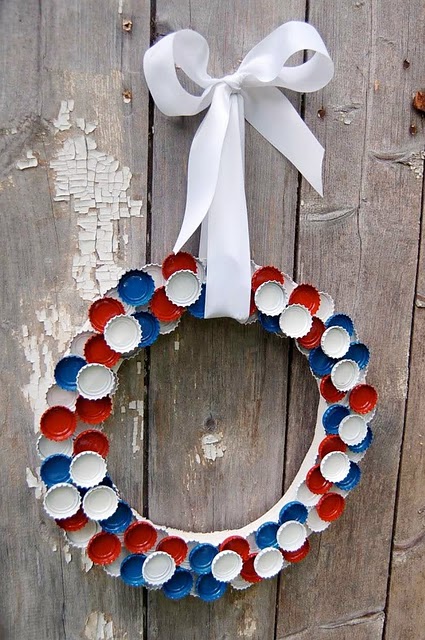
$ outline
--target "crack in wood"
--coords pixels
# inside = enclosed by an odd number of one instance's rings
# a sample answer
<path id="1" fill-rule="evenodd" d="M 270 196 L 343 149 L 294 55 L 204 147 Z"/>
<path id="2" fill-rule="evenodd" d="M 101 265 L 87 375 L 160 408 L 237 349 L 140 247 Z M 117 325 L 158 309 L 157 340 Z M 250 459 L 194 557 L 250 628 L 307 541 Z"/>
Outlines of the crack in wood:
<path id="1" fill-rule="evenodd" d="M 318 223 L 322 223 L 339 222 L 343 220 L 347 219 L 354 215 L 358 215 L 358 207 L 342 207 L 337 209 L 333 209 L 325 211 L 318 211 L 308 212 L 304 215 L 307 222 Z"/>

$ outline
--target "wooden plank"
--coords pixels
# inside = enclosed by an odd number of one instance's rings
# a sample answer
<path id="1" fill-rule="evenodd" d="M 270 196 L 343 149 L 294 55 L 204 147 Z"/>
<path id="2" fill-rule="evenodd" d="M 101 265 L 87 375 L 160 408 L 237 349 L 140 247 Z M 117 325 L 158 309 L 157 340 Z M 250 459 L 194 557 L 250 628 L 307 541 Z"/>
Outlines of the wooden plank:
<path id="1" fill-rule="evenodd" d="M 85 575 L 78 552 L 71 552 L 72 562 L 62 538 L 23 481 L 25 463 L 34 471 L 39 463 L 36 455 L 32 412 L 24 397 L 31 384 L 43 391 L 43 379 L 50 376 L 54 364 L 77 327 L 86 317 L 88 302 L 81 299 L 71 272 L 77 245 L 77 217 L 71 203 L 54 203 L 54 174 L 47 169 L 64 139 L 83 133 L 75 127 L 75 117 L 98 122 L 94 135 L 100 148 L 133 171 L 131 198 L 143 200 L 142 217 L 121 218 L 114 231 L 119 248 L 113 256 L 113 263 L 128 266 L 144 263 L 148 129 L 148 96 L 140 72 L 141 57 L 149 42 L 150 2 L 89 0 L 82 2 L 29 3 L 18 1 L 1 4 L 2 66 L 7 81 L 0 101 L 1 144 L 8 147 L 0 166 L 0 201 L 3 223 L 1 253 L 3 280 L 3 315 L 8 331 L 1 336 L 5 360 L 1 399 L 7 419 L 3 425 L 1 477 L 6 514 L 0 525 L 7 552 L 3 557 L 4 570 L 14 581 L 1 581 L 1 638 L 37 640 L 41 638 L 116 638 L 143 637 L 143 609 L 139 593 L 108 577 L 99 567 Z M 112 426 L 111 472 L 129 499 L 137 506 L 143 494 L 143 447 L 133 453 L 131 445 L 134 418 L 142 422 L 137 410 L 128 409 L 131 401 L 143 398 L 143 369 L 134 360 L 126 366 L 117 403 L 118 410 Z M 51 122 L 57 117 L 61 101 L 74 99 L 73 129 L 56 135 Z M 18 172 L 14 165 L 31 148 L 40 161 L 37 167 Z M 122 30 L 122 19 L 128 17 L 134 21 L 131 34 Z M 124 103 L 122 92 L 131 90 L 133 100 Z M 42 311 L 47 309 L 47 320 L 41 324 Z M 22 324 L 27 326 L 27 336 L 22 339 Z M 114 438 L 114 429 L 127 432 Z M 120 404 L 126 409 L 126 414 L 120 414 Z"/>
<path id="2" fill-rule="evenodd" d="M 349 501 L 343 518 L 314 540 L 313 555 L 288 573 L 281 592 L 277 638 L 321 637 L 323 625 L 335 625 L 332 638 L 365 638 L 361 626 L 352 626 L 352 621 L 379 615 L 385 605 L 396 483 L 404 416 L 412 304 L 414 291 L 421 195 L 421 182 L 407 163 L 416 158 L 424 140 L 411 137 L 409 131 L 411 93 L 424 70 L 418 48 L 424 37 L 420 3 L 347 2 L 311 2 L 309 19 L 322 33 L 336 62 L 336 77 L 322 96 L 308 96 L 305 117 L 326 145 L 325 198 L 322 203 L 307 187 L 303 186 L 297 269 L 298 280 L 311 281 L 334 296 L 339 309 L 352 314 L 362 339 L 371 347 L 373 356 L 368 378 L 380 391 L 379 413 L 373 425 L 377 440 L 363 465 L 364 481 Z M 317 395 L 309 383 L 305 365 L 296 355 L 290 392 L 290 414 L 286 476 L 289 483 L 303 455 L 312 432 L 311 415 L 302 407 L 315 404 Z M 416 68 L 404 69 L 403 61 L 407 56 L 414 60 Z M 323 106 L 327 112 L 323 119 L 317 119 L 317 112 Z M 380 638 L 382 625 L 374 632 L 366 637 Z"/>
<path id="3" fill-rule="evenodd" d="M 149 411 L 149 515 L 156 521 L 199 531 L 241 526 L 262 514 L 281 495 L 284 446 L 284 419 L 286 407 L 287 344 L 262 333 L 256 327 L 243 327 L 229 320 L 197 322 L 186 317 L 176 333 L 163 338 L 151 351 Z M 254 1 L 170 2 L 158 0 L 156 25 L 158 36 L 188 26 L 202 33 L 208 40 L 211 52 L 211 72 L 218 76 L 228 73 L 254 44 L 285 20 L 304 17 L 304 2 L 292 1 L 284 4 L 268 1 L 260 4 Z M 248 127 L 247 134 L 247 188 L 253 258 L 260 264 L 273 264 L 292 271 L 297 189 L 297 174 L 278 153 Z M 148 637 L 181 639 L 229 637 L 272 638 L 274 634 L 276 581 L 271 581 L 242 593 L 232 594 L 212 606 L 190 599 L 177 605 L 166 601 L 160 594 L 151 593 L 148 603 Z M 190 144 L 200 119 L 166 119 L 156 111 L 153 160 L 152 239 L 152 258 L 159 263 L 171 251 L 181 223 L 185 198 L 185 166 Z M 214 461 L 207 459 L 202 448 L 202 436 L 216 434 L 225 453 Z M 196 252 L 196 241 L 188 245 Z"/>

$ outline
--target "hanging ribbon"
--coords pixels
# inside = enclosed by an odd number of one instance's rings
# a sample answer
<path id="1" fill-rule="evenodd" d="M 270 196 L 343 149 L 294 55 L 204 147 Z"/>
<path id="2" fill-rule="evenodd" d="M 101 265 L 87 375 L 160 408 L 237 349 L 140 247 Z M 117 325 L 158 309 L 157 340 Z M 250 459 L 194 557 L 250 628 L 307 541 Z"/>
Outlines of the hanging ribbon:
<path id="1" fill-rule="evenodd" d="M 189 155 L 186 206 L 182 226 L 173 251 L 178 252 L 201 224 L 200 257 L 207 259 L 206 317 L 231 317 L 243 322 L 249 315 L 251 285 L 250 248 L 244 178 L 244 119 L 291 161 L 318 193 L 322 195 L 322 163 L 324 150 L 285 95 L 277 87 L 286 88 L 300 93 L 317 91 L 329 82 L 333 75 L 333 63 L 319 34 L 311 24 L 293 21 L 282 25 L 267 36 L 248 53 L 235 73 L 219 78 L 213 78 L 207 72 L 209 49 L 206 40 L 196 31 L 182 30 L 165 36 L 144 54 L 144 69 L 146 80 L 156 105 L 167 116 L 193 115 L 209 108 L 194 137 Z M 204 91 L 199 97 L 191 94 L 180 84 L 175 68 L 180 69 Z M 313 51 L 315 55 L 298 66 L 285 66 L 292 55 L 305 50 Z"/>

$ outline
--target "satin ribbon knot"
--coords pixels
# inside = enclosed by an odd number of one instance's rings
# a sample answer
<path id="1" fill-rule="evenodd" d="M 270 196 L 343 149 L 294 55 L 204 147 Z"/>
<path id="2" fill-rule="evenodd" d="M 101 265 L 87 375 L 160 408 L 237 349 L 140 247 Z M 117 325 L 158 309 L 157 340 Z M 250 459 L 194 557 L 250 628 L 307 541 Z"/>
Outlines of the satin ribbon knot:
<path id="1" fill-rule="evenodd" d="M 194 137 L 189 156 L 186 205 L 182 226 L 173 251 L 178 252 L 201 225 L 199 257 L 207 259 L 206 318 L 231 317 L 243 322 L 249 315 L 251 291 L 250 249 L 244 177 L 244 137 L 245 119 L 265 138 L 291 161 L 318 193 L 322 194 L 321 170 L 324 150 L 288 99 L 278 88 L 285 88 L 301 93 L 315 91 L 325 86 L 333 76 L 333 63 L 320 36 L 313 26 L 302 22 L 288 22 L 275 29 L 246 55 L 236 72 L 215 79 L 207 73 L 209 50 L 206 40 L 194 30 L 183 30 L 167 35 L 146 51 L 144 58 L 144 70 L 147 83 L 157 107 L 167 116 L 193 115 L 209 108 Z M 199 95 L 193 95 L 182 86 L 176 72 L 177 66 L 204 91 Z M 295 67 L 286 64 L 293 55 L 304 50 L 314 51 L 313 56 Z"/>

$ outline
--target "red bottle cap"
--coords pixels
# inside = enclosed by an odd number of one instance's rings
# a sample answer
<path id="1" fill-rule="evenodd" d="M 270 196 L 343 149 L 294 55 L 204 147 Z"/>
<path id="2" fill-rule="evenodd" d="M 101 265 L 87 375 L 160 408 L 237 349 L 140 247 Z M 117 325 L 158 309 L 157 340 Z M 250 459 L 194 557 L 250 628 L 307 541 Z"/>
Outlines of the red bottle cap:
<path id="1" fill-rule="evenodd" d="M 114 534 L 102 531 L 102 532 L 95 534 L 89 541 L 87 547 L 87 554 L 94 564 L 107 565 L 115 561 L 118 557 L 121 551 L 121 543 L 118 537 Z"/>
<path id="2" fill-rule="evenodd" d="M 345 392 L 339 390 L 333 385 L 330 373 L 321 379 L 320 384 L 320 392 L 322 396 L 327 402 L 332 404 L 340 401 L 345 396 Z"/>
<path id="3" fill-rule="evenodd" d="M 319 455 L 322 460 L 328 453 L 337 451 L 346 452 L 347 446 L 341 439 L 338 435 L 327 435 L 321 442 L 319 446 Z"/>
<path id="4" fill-rule="evenodd" d="M 242 578 L 248 582 L 252 583 L 256 583 L 261 581 L 262 579 L 256 572 L 254 568 L 254 561 L 258 553 L 252 553 L 248 555 L 247 560 L 244 560 L 242 569 L 240 574 Z"/>
<path id="5" fill-rule="evenodd" d="M 92 303 L 89 309 L 89 319 L 94 329 L 100 332 L 102 332 L 108 321 L 117 315 L 124 314 L 125 312 L 124 308 L 121 302 L 113 298 L 105 297 Z"/>
<path id="6" fill-rule="evenodd" d="M 229 550 L 233 551 L 239 554 L 244 561 L 248 558 L 250 550 L 250 546 L 248 541 L 244 538 L 240 536 L 230 536 L 221 543 L 219 547 L 220 552 L 222 551 Z"/>
<path id="7" fill-rule="evenodd" d="M 332 482 L 326 480 L 321 473 L 320 468 L 320 464 L 317 464 L 308 471 L 305 482 L 306 482 L 306 485 L 311 492 L 317 494 L 324 494 L 332 487 Z"/>
<path id="8" fill-rule="evenodd" d="M 121 355 L 113 350 L 106 342 L 103 334 L 99 334 L 93 336 L 88 339 L 84 347 L 84 354 L 85 358 L 88 363 L 98 363 L 110 367 L 114 366 L 120 359 Z"/>
<path id="9" fill-rule="evenodd" d="M 167 280 L 174 272 L 182 270 L 189 270 L 197 274 L 197 264 L 195 258 L 190 254 L 186 252 L 179 252 L 176 254 L 171 254 L 166 257 L 162 265 L 162 271 L 164 279 Z"/>
<path id="10" fill-rule="evenodd" d="M 256 306 L 254 297 L 254 293 L 252 290 L 251 292 L 250 308 L 249 315 L 251 316 L 257 311 L 257 307 Z"/>
<path id="11" fill-rule="evenodd" d="M 129 551 L 135 553 L 142 553 L 153 547 L 157 538 L 157 533 L 154 527 L 149 523 L 145 521 L 136 521 L 129 525 L 124 534 L 124 543 Z"/>
<path id="12" fill-rule="evenodd" d="M 73 444 L 73 451 L 75 456 L 84 451 L 93 451 L 105 458 L 108 454 L 109 450 L 109 441 L 106 435 L 100 431 L 94 429 L 90 429 L 82 432 L 77 436 Z"/>
<path id="13" fill-rule="evenodd" d="M 40 429 L 42 434 L 47 438 L 51 440 L 60 441 L 67 439 L 73 434 L 76 428 L 77 422 L 76 414 L 68 408 L 63 406 L 53 406 L 45 411 L 41 417 L 40 422 Z"/>
<path id="14" fill-rule="evenodd" d="M 186 308 L 177 306 L 168 299 L 165 292 L 165 287 L 160 287 L 155 291 L 150 304 L 151 311 L 157 319 L 163 322 L 170 322 L 176 320 L 181 317 Z"/>
<path id="15" fill-rule="evenodd" d="M 180 565 L 185 559 L 187 555 L 188 551 L 188 546 L 186 542 L 181 538 L 177 536 L 165 536 L 158 544 L 156 550 L 165 552 L 172 556 L 176 564 L 176 565 Z"/>
<path id="16" fill-rule="evenodd" d="M 255 292 L 262 283 L 273 280 L 284 284 L 284 275 L 280 270 L 273 266 L 263 266 L 255 271 L 252 277 L 252 290 Z"/>
<path id="17" fill-rule="evenodd" d="M 312 349 L 320 345 L 322 335 L 325 330 L 325 326 L 322 320 L 317 317 L 313 317 L 312 321 L 312 325 L 310 331 L 304 336 L 298 339 L 299 345 L 307 349 Z"/>
<path id="18" fill-rule="evenodd" d="M 283 551 L 282 549 L 282 554 L 286 561 L 293 563 L 299 562 L 304 559 L 309 552 L 310 548 L 310 543 L 308 539 L 306 539 L 303 545 L 298 550 L 294 551 Z"/>
<path id="19" fill-rule="evenodd" d="M 325 521 L 330 522 L 335 520 L 341 516 L 344 510 L 345 505 L 345 501 L 344 497 L 336 493 L 331 492 L 322 496 L 316 506 L 316 510 L 320 518 Z"/>
<path id="20" fill-rule="evenodd" d="M 76 402 L 76 412 L 79 418 L 84 422 L 88 424 L 98 424 L 106 420 L 110 416 L 112 409 L 112 401 L 109 396 L 103 397 L 105 398 L 91 400 L 79 396 Z"/>
<path id="21" fill-rule="evenodd" d="M 376 390 L 373 386 L 366 384 L 359 384 L 352 389 L 349 398 L 349 403 L 352 410 L 360 414 L 367 414 L 375 408 L 378 400 L 378 395 Z"/>
<path id="22" fill-rule="evenodd" d="M 293 291 L 290 296 L 289 300 L 289 304 L 300 304 L 306 307 L 311 313 L 313 316 L 319 308 L 320 304 L 320 295 L 317 289 L 313 285 L 307 284 L 299 284 Z"/>
<path id="23" fill-rule="evenodd" d="M 81 507 L 74 515 L 64 519 L 57 519 L 56 523 L 58 526 L 66 531 L 76 531 L 84 527 L 88 523 L 88 518 Z"/>

